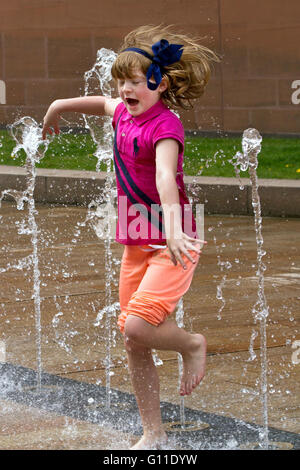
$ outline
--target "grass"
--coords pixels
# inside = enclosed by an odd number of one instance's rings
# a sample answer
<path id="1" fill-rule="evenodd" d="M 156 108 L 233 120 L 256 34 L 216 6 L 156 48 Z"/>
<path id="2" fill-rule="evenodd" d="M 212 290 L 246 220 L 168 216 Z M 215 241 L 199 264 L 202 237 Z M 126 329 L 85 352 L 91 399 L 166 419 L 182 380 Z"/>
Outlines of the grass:
<path id="1" fill-rule="evenodd" d="M 229 161 L 241 147 L 241 138 L 219 138 L 197 137 L 187 137 L 185 147 L 185 159 L 184 170 L 186 175 L 218 176 L 235 177 L 234 167 Z M 81 135 L 60 134 L 50 145 L 45 156 L 36 167 L 46 168 L 84 170 L 96 171 L 97 158 L 93 156 L 96 147 L 89 134 Z M 258 156 L 259 162 L 257 173 L 259 178 L 300 179 L 300 138 L 278 138 L 264 137 L 262 144 L 262 150 Z M 0 134 L 0 164 L 22 166 L 25 161 L 25 154 L 21 151 L 12 159 L 12 155 L 15 144 L 8 132 L 3 130 Z M 100 164 L 100 171 L 106 171 L 105 164 Z M 241 177 L 248 177 L 247 172 L 241 173 Z"/>
<path id="2" fill-rule="evenodd" d="M 229 162 L 237 151 L 241 151 L 241 138 L 203 138 L 195 137 L 192 139 L 186 139 L 185 153 L 185 173 L 191 175 L 199 174 L 199 171 L 202 176 L 224 176 L 235 177 L 234 166 Z M 262 147 L 261 151 L 258 155 L 258 166 L 257 173 L 259 178 L 300 179 L 300 139 L 292 138 L 278 138 L 264 137 L 262 143 Z M 248 176 L 248 172 L 242 173 L 241 171 L 241 176 Z"/>
<path id="3" fill-rule="evenodd" d="M 64 134 L 59 134 L 49 146 L 44 158 L 35 167 L 58 169 L 65 169 L 84 170 L 95 171 L 97 160 L 93 155 L 97 147 L 92 140 L 91 136 L 87 134 L 78 135 Z M 22 166 L 26 160 L 25 152 L 21 151 L 15 156 L 12 155 L 15 144 L 14 140 L 10 136 L 7 131 L 0 131 L 0 164 L 7 165 Z"/>

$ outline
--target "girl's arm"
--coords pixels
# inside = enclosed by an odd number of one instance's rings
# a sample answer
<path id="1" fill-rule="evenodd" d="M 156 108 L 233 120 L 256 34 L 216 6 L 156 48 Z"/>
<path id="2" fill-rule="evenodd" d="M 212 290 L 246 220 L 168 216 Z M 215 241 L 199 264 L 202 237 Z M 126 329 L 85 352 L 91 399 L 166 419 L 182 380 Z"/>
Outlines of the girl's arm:
<path id="1" fill-rule="evenodd" d="M 200 253 L 199 248 L 194 245 L 204 241 L 192 238 L 185 234 L 182 229 L 181 212 L 181 207 L 179 201 L 179 194 L 176 180 L 177 168 L 179 145 L 177 141 L 173 139 L 162 139 L 156 145 L 156 185 L 160 198 L 164 216 L 164 220 L 167 243 L 173 263 L 176 265 L 178 260 L 185 269 L 185 264 L 181 256 L 183 253 L 190 261 L 194 262 L 188 250 L 192 250 Z"/>
<path id="2" fill-rule="evenodd" d="M 81 113 L 101 116 L 104 115 L 113 116 L 115 110 L 117 106 L 121 101 L 120 97 L 116 99 L 100 96 L 86 96 L 82 97 L 65 99 L 59 99 L 54 101 L 49 107 L 43 121 L 43 129 L 42 131 L 43 139 L 45 139 L 47 133 L 52 134 L 52 127 L 57 135 L 59 133 L 59 127 L 58 123 L 61 114 L 67 112 L 77 112 Z"/>

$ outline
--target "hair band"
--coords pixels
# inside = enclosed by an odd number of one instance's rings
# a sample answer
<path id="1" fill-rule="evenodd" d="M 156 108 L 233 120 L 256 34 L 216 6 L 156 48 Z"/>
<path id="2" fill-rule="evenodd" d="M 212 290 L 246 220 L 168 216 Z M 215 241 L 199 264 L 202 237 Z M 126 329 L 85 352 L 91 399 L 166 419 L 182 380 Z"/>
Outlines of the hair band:
<path id="1" fill-rule="evenodd" d="M 170 44 L 166 39 L 162 39 L 151 46 L 154 54 L 153 56 L 152 56 L 144 50 L 139 48 L 133 47 L 126 48 L 121 52 L 133 51 L 143 55 L 148 58 L 151 62 L 146 74 L 148 88 L 152 90 L 156 90 L 162 80 L 162 76 L 164 72 L 164 66 L 167 66 L 179 61 L 182 55 L 183 51 L 183 45 L 174 44 Z M 155 83 L 149 81 L 154 76 Z"/>

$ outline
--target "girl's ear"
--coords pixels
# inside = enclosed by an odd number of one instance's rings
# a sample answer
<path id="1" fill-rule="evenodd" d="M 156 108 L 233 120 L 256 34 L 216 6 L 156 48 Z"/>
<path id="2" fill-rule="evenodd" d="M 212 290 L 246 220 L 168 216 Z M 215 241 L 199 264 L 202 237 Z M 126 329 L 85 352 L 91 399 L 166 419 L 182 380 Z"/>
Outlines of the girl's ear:
<path id="1" fill-rule="evenodd" d="M 168 82 L 167 82 L 166 78 L 163 77 L 161 81 L 161 82 L 158 87 L 158 91 L 162 93 L 167 90 L 168 86 Z"/>

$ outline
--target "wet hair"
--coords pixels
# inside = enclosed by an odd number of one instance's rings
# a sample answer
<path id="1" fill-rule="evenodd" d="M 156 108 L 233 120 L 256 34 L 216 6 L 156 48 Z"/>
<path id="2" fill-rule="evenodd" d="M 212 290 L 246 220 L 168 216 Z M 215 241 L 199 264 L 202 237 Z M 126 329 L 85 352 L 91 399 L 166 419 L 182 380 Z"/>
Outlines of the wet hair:
<path id="1" fill-rule="evenodd" d="M 184 34 L 174 32 L 174 26 L 155 26 L 150 25 L 137 28 L 128 34 L 124 39 L 112 68 L 111 72 L 114 79 L 133 78 L 134 74 L 137 69 L 141 71 L 146 75 L 149 66 L 152 62 L 142 54 L 132 51 L 121 52 L 128 47 L 137 47 L 144 50 L 153 56 L 153 52 L 151 46 L 156 42 L 162 39 L 166 39 L 171 44 L 180 44 L 184 46 L 182 55 L 180 61 L 164 67 L 163 79 L 165 78 L 167 85 L 167 89 L 162 93 L 161 97 L 165 104 L 171 108 L 179 108 L 188 109 L 192 108 L 195 100 L 202 96 L 211 74 L 211 61 L 219 62 L 220 60 L 216 53 L 204 46 L 199 44 L 199 40 L 193 38 Z"/>

